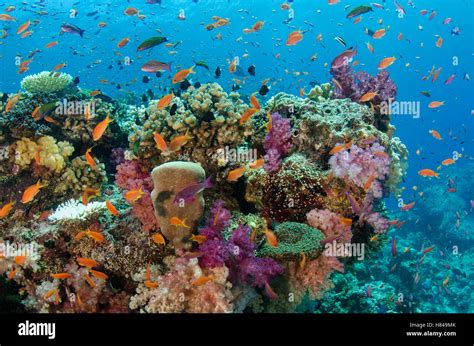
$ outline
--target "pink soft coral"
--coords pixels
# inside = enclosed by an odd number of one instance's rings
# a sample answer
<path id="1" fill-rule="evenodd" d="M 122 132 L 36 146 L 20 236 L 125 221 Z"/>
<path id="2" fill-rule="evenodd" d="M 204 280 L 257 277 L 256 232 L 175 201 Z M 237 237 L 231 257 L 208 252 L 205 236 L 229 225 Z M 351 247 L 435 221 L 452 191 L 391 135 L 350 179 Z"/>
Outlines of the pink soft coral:
<path id="1" fill-rule="evenodd" d="M 340 217 L 336 214 L 326 209 L 315 209 L 307 213 L 307 221 L 310 226 L 320 230 L 326 235 L 326 239 L 330 239 L 334 238 L 339 242 L 350 242 L 351 238 L 350 226 L 343 224 Z"/>
<path id="2" fill-rule="evenodd" d="M 343 264 L 335 257 L 326 256 L 323 254 L 316 259 L 307 263 L 303 269 L 299 267 L 298 263 L 292 262 L 288 264 L 289 281 L 292 291 L 301 299 L 307 292 L 309 299 L 313 300 L 321 298 L 323 294 L 333 286 L 329 275 L 334 271 L 344 272 Z"/>
<path id="3" fill-rule="evenodd" d="M 336 176 L 360 187 L 364 187 L 369 179 L 373 177 L 373 181 L 368 190 L 374 197 L 378 198 L 382 197 L 383 193 L 381 181 L 385 180 L 390 172 L 390 157 L 385 153 L 385 148 L 378 143 L 374 143 L 369 147 L 364 149 L 352 144 L 351 149 L 345 149 L 338 152 L 329 159 L 332 173 Z"/>
<path id="4" fill-rule="evenodd" d="M 230 285 L 227 281 L 228 269 L 223 266 L 203 271 L 199 266 L 197 259 L 193 259 L 169 257 L 166 261 L 171 270 L 165 274 L 156 277 L 152 275 L 151 280 L 159 285 L 155 288 L 147 288 L 141 283 L 137 289 L 137 295 L 133 296 L 130 301 L 130 308 L 134 309 L 141 308 L 143 312 L 156 313 L 177 313 L 181 312 L 200 313 L 215 313 L 232 312 L 234 306 L 230 302 L 232 299 L 232 294 L 230 290 Z M 211 276 L 213 279 L 199 286 L 192 283 L 204 276 Z M 145 276 L 144 271 L 134 278 L 140 281 L 145 280 Z"/>
<path id="5" fill-rule="evenodd" d="M 153 203 L 151 199 L 150 194 L 153 189 L 153 183 L 149 172 L 142 169 L 140 162 L 136 160 L 127 161 L 117 166 L 117 172 L 115 176 L 115 183 L 121 188 L 127 190 L 133 190 L 141 187 L 145 193 L 138 201 L 133 204 L 132 215 L 139 219 L 142 225 L 144 231 L 148 231 L 155 230 L 159 227 L 156 220 L 154 212 Z"/>

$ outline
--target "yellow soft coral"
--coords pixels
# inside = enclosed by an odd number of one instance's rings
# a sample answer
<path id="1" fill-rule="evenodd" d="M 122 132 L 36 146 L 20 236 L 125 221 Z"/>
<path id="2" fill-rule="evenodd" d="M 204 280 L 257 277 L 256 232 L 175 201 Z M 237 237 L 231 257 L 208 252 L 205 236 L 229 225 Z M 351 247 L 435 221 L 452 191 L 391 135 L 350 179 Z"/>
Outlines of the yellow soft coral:
<path id="1" fill-rule="evenodd" d="M 21 167 L 19 168 L 24 168 L 30 165 L 34 159 L 39 165 L 44 166 L 55 172 L 60 172 L 65 166 L 67 158 L 73 153 L 74 149 L 72 145 L 68 142 L 57 142 L 52 136 L 44 136 L 39 138 L 36 143 L 28 138 L 23 138 L 15 143 L 16 147 L 15 158 L 15 163 Z"/>

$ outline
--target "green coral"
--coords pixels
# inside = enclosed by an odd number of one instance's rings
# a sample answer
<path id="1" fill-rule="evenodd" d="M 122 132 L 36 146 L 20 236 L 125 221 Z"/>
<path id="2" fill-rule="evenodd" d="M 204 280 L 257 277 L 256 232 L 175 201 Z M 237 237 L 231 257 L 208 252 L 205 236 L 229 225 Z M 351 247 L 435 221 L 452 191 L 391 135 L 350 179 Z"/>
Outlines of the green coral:
<path id="1" fill-rule="evenodd" d="M 26 76 L 21 82 L 21 88 L 33 94 L 44 93 L 58 93 L 64 91 L 71 84 L 72 80 L 72 76 L 66 73 L 52 73 L 48 71 L 44 71 L 37 74 Z"/>
<path id="2" fill-rule="evenodd" d="M 311 100 L 315 101 L 322 102 L 328 99 L 332 98 L 333 91 L 332 88 L 332 84 L 330 83 L 322 83 L 324 84 L 314 86 L 309 92 L 306 96 Z"/>
<path id="3" fill-rule="evenodd" d="M 320 255 L 323 246 L 320 243 L 325 237 L 321 231 L 302 223 L 290 222 L 283 222 L 276 227 L 274 232 L 278 240 L 278 244 L 275 248 L 266 242 L 264 244 L 258 251 L 259 256 L 267 256 L 284 261 L 293 261 L 301 259 L 302 253 L 304 253 L 308 259 L 313 259 Z"/>

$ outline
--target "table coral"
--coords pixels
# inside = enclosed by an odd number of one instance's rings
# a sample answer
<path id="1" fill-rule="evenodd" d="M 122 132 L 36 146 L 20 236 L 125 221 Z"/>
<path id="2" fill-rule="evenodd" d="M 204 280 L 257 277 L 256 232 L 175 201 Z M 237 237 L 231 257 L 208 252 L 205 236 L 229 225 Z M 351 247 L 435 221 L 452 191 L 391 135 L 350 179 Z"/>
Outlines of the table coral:
<path id="1" fill-rule="evenodd" d="M 44 71 L 37 74 L 31 75 L 24 77 L 21 83 L 21 87 L 28 92 L 33 94 L 38 93 L 57 93 L 65 90 L 69 86 L 71 85 L 72 80 L 72 76 L 66 73 L 58 72 L 57 74 L 48 71 Z"/>

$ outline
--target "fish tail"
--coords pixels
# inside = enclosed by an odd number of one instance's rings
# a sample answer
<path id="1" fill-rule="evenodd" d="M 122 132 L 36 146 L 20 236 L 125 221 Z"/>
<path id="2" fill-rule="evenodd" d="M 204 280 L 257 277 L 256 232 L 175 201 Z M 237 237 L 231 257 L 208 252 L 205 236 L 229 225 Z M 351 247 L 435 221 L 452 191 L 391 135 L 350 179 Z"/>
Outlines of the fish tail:
<path id="1" fill-rule="evenodd" d="M 212 175 L 210 176 L 206 179 L 205 180 L 203 184 L 203 188 L 206 189 L 212 188 L 213 184 L 212 183 Z"/>

